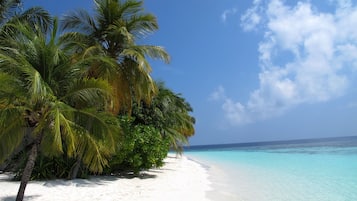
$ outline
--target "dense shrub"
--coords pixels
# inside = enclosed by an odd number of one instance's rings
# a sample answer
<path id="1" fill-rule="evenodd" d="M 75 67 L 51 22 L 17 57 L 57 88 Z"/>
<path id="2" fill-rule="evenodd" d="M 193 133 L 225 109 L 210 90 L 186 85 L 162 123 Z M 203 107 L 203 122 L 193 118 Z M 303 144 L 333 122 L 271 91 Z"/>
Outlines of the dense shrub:
<path id="1" fill-rule="evenodd" d="M 37 159 L 31 176 L 31 180 L 57 179 L 59 178 L 68 179 L 70 178 L 70 175 L 76 161 L 74 158 L 69 158 L 65 156 L 67 155 L 62 155 L 58 157 L 47 157 L 42 154 L 40 154 Z M 10 171 L 14 172 L 15 174 L 14 180 L 20 180 L 22 175 L 23 170 L 26 164 L 27 157 L 25 152 L 20 152 L 16 158 L 17 159 L 12 161 L 13 166 Z M 81 168 L 79 169 L 77 177 L 80 178 L 87 178 L 90 172 L 85 166 L 81 166 Z"/>
<path id="2" fill-rule="evenodd" d="M 195 118 L 190 114 L 193 110 L 189 103 L 179 94 L 174 93 L 173 91 L 165 87 L 164 82 L 157 82 L 158 93 L 152 100 L 149 105 L 143 101 L 139 103 L 133 103 L 132 114 L 135 120 L 133 124 L 137 124 L 153 126 L 158 129 L 163 137 L 170 142 L 170 147 L 180 154 L 183 150 L 183 145 L 188 144 L 188 138 L 194 135 L 195 129 L 194 130 Z"/>
<path id="3" fill-rule="evenodd" d="M 117 147 L 117 152 L 112 158 L 107 169 L 106 168 L 106 173 L 112 173 L 132 171 L 136 174 L 141 170 L 148 169 L 154 167 L 159 167 L 163 165 L 163 159 L 166 157 L 169 150 L 169 142 L 162 137 L 158 129 L 151 126 L 138 124 L 136 125 L 133 124 L 133 119 L 126 117 L 121 117 L 121 125 L 124 133 L 123 140 Z"/>

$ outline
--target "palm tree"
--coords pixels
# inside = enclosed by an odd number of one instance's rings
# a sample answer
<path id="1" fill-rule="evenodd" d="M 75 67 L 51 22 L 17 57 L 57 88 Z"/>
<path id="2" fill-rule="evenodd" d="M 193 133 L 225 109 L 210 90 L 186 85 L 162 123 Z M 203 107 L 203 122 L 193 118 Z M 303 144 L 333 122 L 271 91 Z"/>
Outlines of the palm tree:
<path id="1" fill-rule="evenodd" d="M 51 18 L 47 11 L 39 7 L 33 7 L 29 9 L 25 10 L 22 9 L 22 1 L 20 0 L 0 0 L 0 38 L 4 38 L 4 37 L 7 33 L 15 31 L 11 26 L 6 26 L 8 22 L 9 23 L 18 21 L 25 22 L 26 22 L 33 25 L 36 24 L 41 25 L 42 30 L 46 30 L 49 26 L 49 25 Z M 6 162 L 5 164 L 1 164 L 0 167 L 2 168 L 7 166 Z M 11 29 L 13 30 L 8 30 Z"/>
<path id="2" fill-rule="evenodd" d="M 110 97 L 110 87 L 105 80 L 85 77 L 86 67 L 95 62 L 99 63 L 100 57 L 93 57 L 89 54 L 74 58 L 69 56 L 57 36 L 57 19 L 50 25 L 54 29 L 42 30 L 41 25 L 18 23 L 7 23 L 8 32 L 4 32 L 0 42 L 0 101 L 0 163 L 8 157 L 20 144 L 24 143 L 29 153 L 26 165 L 24 169 L 18 194 L 16 200 L 22 200 L 27 183 L 30 178 L 37 156 L 39 152 L 48 156 L 56 156 L 64 153 L 71 157 L 80 157 L 92 172 L 101 172 L 106 165 L 108 156 L 114 152 L 115 137 L 119 128 L 116 118 L 104 110 L 106 102 Z"/>
<path id="3" fill-rule="evenodd" d="M 155 84 L 150 75 L 152 69 L 146 57 L 162 60 L 169 63 L 169 56 L 162 47 L 149 45 L 138 45 L 137 41 L 149 35 L 158 29 L 158 25 L 155 16 L 143 12 L 143 2 L 132 0 L 94 0 L 95 6 L 94 18 L 87 12 L 83 10 L 79 10 L 63 17 L 63 29 L 69 31 L 76 31 L 67 33 L 67 40 L 70 41 L 67 45 L 76 46 L 78 51 L 82 51 L 94 45 L 100 45 L 106 54 L 117 61 L 117 65 L 115 71 L 109 70 L 103 70 L 102 66 L 93 65 L 89 72 L 89 76 L 94 77 L 106 77 L 112 85 L 114 100 L 111 107 L 112 112 L 116 114 L 122 109 L 130 110 L 133 100 L 137 101 L 142 100 L 149 102 L 157 91 Z"/>

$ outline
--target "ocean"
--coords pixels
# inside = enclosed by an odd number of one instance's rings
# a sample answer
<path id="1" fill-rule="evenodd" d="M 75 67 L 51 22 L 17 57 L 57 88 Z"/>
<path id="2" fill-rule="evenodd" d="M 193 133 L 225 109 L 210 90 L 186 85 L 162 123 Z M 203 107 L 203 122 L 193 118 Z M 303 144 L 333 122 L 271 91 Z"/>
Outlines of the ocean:
<path id="1" fill-rule="evenodd" d="M 236 200 L 247 201 L 357 201 L 357 136 L 349 137 L 288 141 L 250 143 L 217 145 L 193 146 L 185 149 L 185 155 L 191 159 L 200 163 L 208 170 L 212 184 L 212 191 L 208 193 L 208 197 L 213 200 L 226 201 Z"/>

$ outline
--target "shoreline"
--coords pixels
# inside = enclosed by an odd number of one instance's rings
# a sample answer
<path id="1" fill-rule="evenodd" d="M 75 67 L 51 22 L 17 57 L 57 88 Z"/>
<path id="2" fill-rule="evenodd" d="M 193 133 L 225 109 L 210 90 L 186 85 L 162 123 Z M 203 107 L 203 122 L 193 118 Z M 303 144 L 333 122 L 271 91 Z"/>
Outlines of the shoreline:
<path id="1" fill-rule="evenodd" d="M 30 181 L 25 192 L 25 200 L 38 201 L 45 201 L 49 200 L 60 201 L 90 200 L 107 201 L 121 200 L 126 201 L 156 201 L 161 200 L 180 201 L 184 195 L 186 200 L 193 200 L 208 201 L 208 193 L 212 190 L 208 170 L 201 164 L 184 155 L 176 158 L 175 154 L 169 154 L 165 161 L 165 165 L 160 168 L 142 171 L 140 177 L 100 176 L 93 176 L 88 179 L 62 180 L 34 181 Z M 5 172 L 0 175 L 0 201 L 7 201 L 14 200 L 16 196 L 20 182 L 16 181 L 10 181 L 11 177 Z"/>
<path id="2" fill-rule="evenodd" d="M 206 170 L 208 175 L 208 179 L 210 183 L 210 190 L 206 191 L 206 196 L 209 200 L 216 201 L 231 201 L 242 200 L 240 196 L 236 194 L 234 187 L 231 186 L 231 177 L 230 172 L 237 171 L 231 169 L 220 163 L 202 158 L 198 156 L 194 155 L 190 155 L 190 153 L 186 151 L 185 155 L 188 159 L 196 163 L 201 165 Z"/>

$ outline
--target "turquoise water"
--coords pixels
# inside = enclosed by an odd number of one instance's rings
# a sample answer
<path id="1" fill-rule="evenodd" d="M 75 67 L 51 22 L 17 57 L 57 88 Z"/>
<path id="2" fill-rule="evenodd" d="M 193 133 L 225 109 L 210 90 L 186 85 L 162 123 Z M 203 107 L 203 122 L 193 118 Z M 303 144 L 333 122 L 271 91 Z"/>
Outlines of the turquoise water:
<path id="1" fill-rule="evenodd" d="M 231 200 L 254 201 L 357 201 L 357 138 L 344 138 L 325 141 L 292 143 L 294 142 L 285 142 L 281 144 L 260 144 L 252 146 L 236 145 L 221 147 L 209 146 L 197 149 L 193 148 L 186 153 L 187 156 L 204 164 L 207 166 L 211 176 L 213 191 L 209 193 L 209 197 L 213 200 Z"/>

